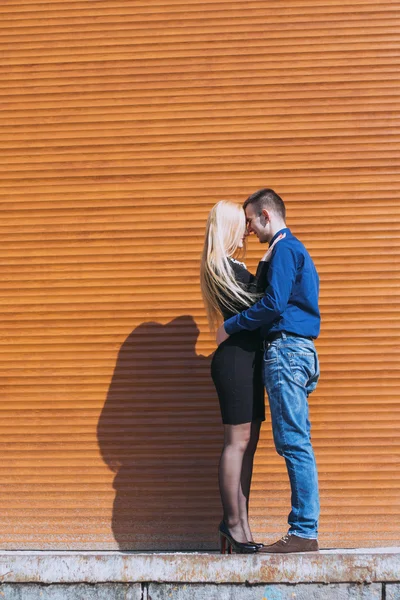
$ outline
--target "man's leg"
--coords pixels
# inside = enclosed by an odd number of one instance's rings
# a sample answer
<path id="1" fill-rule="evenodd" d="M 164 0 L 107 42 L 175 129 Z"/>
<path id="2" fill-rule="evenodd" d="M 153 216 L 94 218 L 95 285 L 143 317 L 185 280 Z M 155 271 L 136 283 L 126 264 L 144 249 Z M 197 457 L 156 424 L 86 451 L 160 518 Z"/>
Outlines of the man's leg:
<path id="1" fill-rule="evenodd" d="M 318 538 L 319 501 L 317 469 L 310 434 L 310 425 L 308 417 L 308 395 L 316 386 L 319 374 L 318 357 L 312 341 L 302 338 L 288 337 L 276 340 L 270 344 L 264 355 L 264 380 L 269 400 L 275 446 L 278 453 L 285 458 L 292 492 L 291 497 L 292 508 L 288 520 L 290 533 L 302 538 L 311 539 Z"/>

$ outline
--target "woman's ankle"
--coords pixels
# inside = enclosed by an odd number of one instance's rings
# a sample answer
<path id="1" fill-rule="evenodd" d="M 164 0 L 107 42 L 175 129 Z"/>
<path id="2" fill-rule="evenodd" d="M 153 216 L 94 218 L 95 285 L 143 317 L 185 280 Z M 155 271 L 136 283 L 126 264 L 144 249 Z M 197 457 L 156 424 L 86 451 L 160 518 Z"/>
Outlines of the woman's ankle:
<path id="1" fill-rule="evenodd" d="M 228 528 L 236 528 L 239 526 L 241 526 L 241 522 L 239 518 L 234 517 L 224 516 L 223 519 L 224 522 Z"/>
<path id="2" fill-rule="evenodd" d="M 231 535 L 235 540 L 239 542 L 244 543 L 248 541 L 247 538 L 246 534 L 241 525 L 240 520 L 233 520 L 232 519 L 230 523 L 224 519 L 225 524 L 227 527 Z"/>

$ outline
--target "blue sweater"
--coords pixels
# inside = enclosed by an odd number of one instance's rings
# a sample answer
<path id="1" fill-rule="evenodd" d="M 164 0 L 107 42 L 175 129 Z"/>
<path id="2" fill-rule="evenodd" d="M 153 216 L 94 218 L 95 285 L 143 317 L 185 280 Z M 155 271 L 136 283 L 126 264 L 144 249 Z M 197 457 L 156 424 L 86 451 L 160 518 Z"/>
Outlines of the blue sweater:
<path id="1" fill-rule="evenodd" d="M 282 331 L 299 335 L 316 338 L 320 331 L 320 314 L 318 306 L 319 278 L 314 264 L 304 245 L 292 234 L 287 227 L 276 233 L 270 243 L 270 246 L 281 233 L 286 233 L 286 237 L 281 240 L 275 245 L 270 262 L 267 277 L 268 284 L 263 298 L 251 307 L 225 321 L 224 326 L 226 332 L 230 335 L 243 330 L 253 330 L 261 328 L 261 337 L 264 338 L 274 333 Z"/>

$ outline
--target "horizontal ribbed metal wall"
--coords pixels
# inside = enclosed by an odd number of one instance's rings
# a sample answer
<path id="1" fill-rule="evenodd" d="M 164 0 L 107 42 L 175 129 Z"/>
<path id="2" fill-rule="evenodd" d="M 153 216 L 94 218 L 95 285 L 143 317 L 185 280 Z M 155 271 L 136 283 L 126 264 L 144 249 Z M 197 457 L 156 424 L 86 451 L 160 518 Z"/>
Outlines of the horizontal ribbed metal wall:
<path id="1" fill-rule="evenodd" d="M 217 402 L 209 376 L 210 357 L 216 346 L 208 331 L 200 294 L 198 271 L 206 216 L 218 199 L 242 200 L 263 185 L 275 188 L 287 202 L 289 227 L 307 244 L 321 275 L 322 334 L 318 342 L 322 372 L 320 386 L 310 398 L 314 442 L 320 473 L 322 510 L 320 538 L 321 546 L 394 545 L 400 540 L 399 263 L 399 138 L 399 3 L 393 1 L 279 0 L 206 2 L 193 0 L 43 2 L 7 0 L 0 5 L 1 243 L 1 447 L 0 484 L 1 546 L 5 548 L 174 548 L 214 548 L 220 511 L 216 475 L 222 433 Z M 285 532 L 290 497 L 284 464 L 274 451 L 268 419 L 257 454 L 251 508 L 255 538 L 271 541 Z M 251 240 L 247 263 L 253 270 L 265 248 Z"/>

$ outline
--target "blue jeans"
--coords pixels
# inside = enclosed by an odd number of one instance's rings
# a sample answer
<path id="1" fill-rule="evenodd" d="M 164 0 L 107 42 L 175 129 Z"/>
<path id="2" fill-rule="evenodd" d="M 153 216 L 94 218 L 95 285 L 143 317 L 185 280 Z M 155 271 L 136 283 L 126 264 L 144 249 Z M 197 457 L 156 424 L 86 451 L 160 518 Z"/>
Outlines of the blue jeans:
<path id="1" fill-rule="evenodd" d="M 292 508 L 288 518 L 289 533 L 305 538 L 318 538 L 319 499 L 317 467 L 311 442 L 308 403 L 308 396 L 316 387 L 319 376 L 319 365 L 318 356 L 313 341 L 306 338 L 297 337 L 283 333 L 281 337 L 267 344 L 264 354 L 264 382 L 269 400 L 274 441 L 277 453 L 285 458 L 291 487 L 291 500 Z"/>

